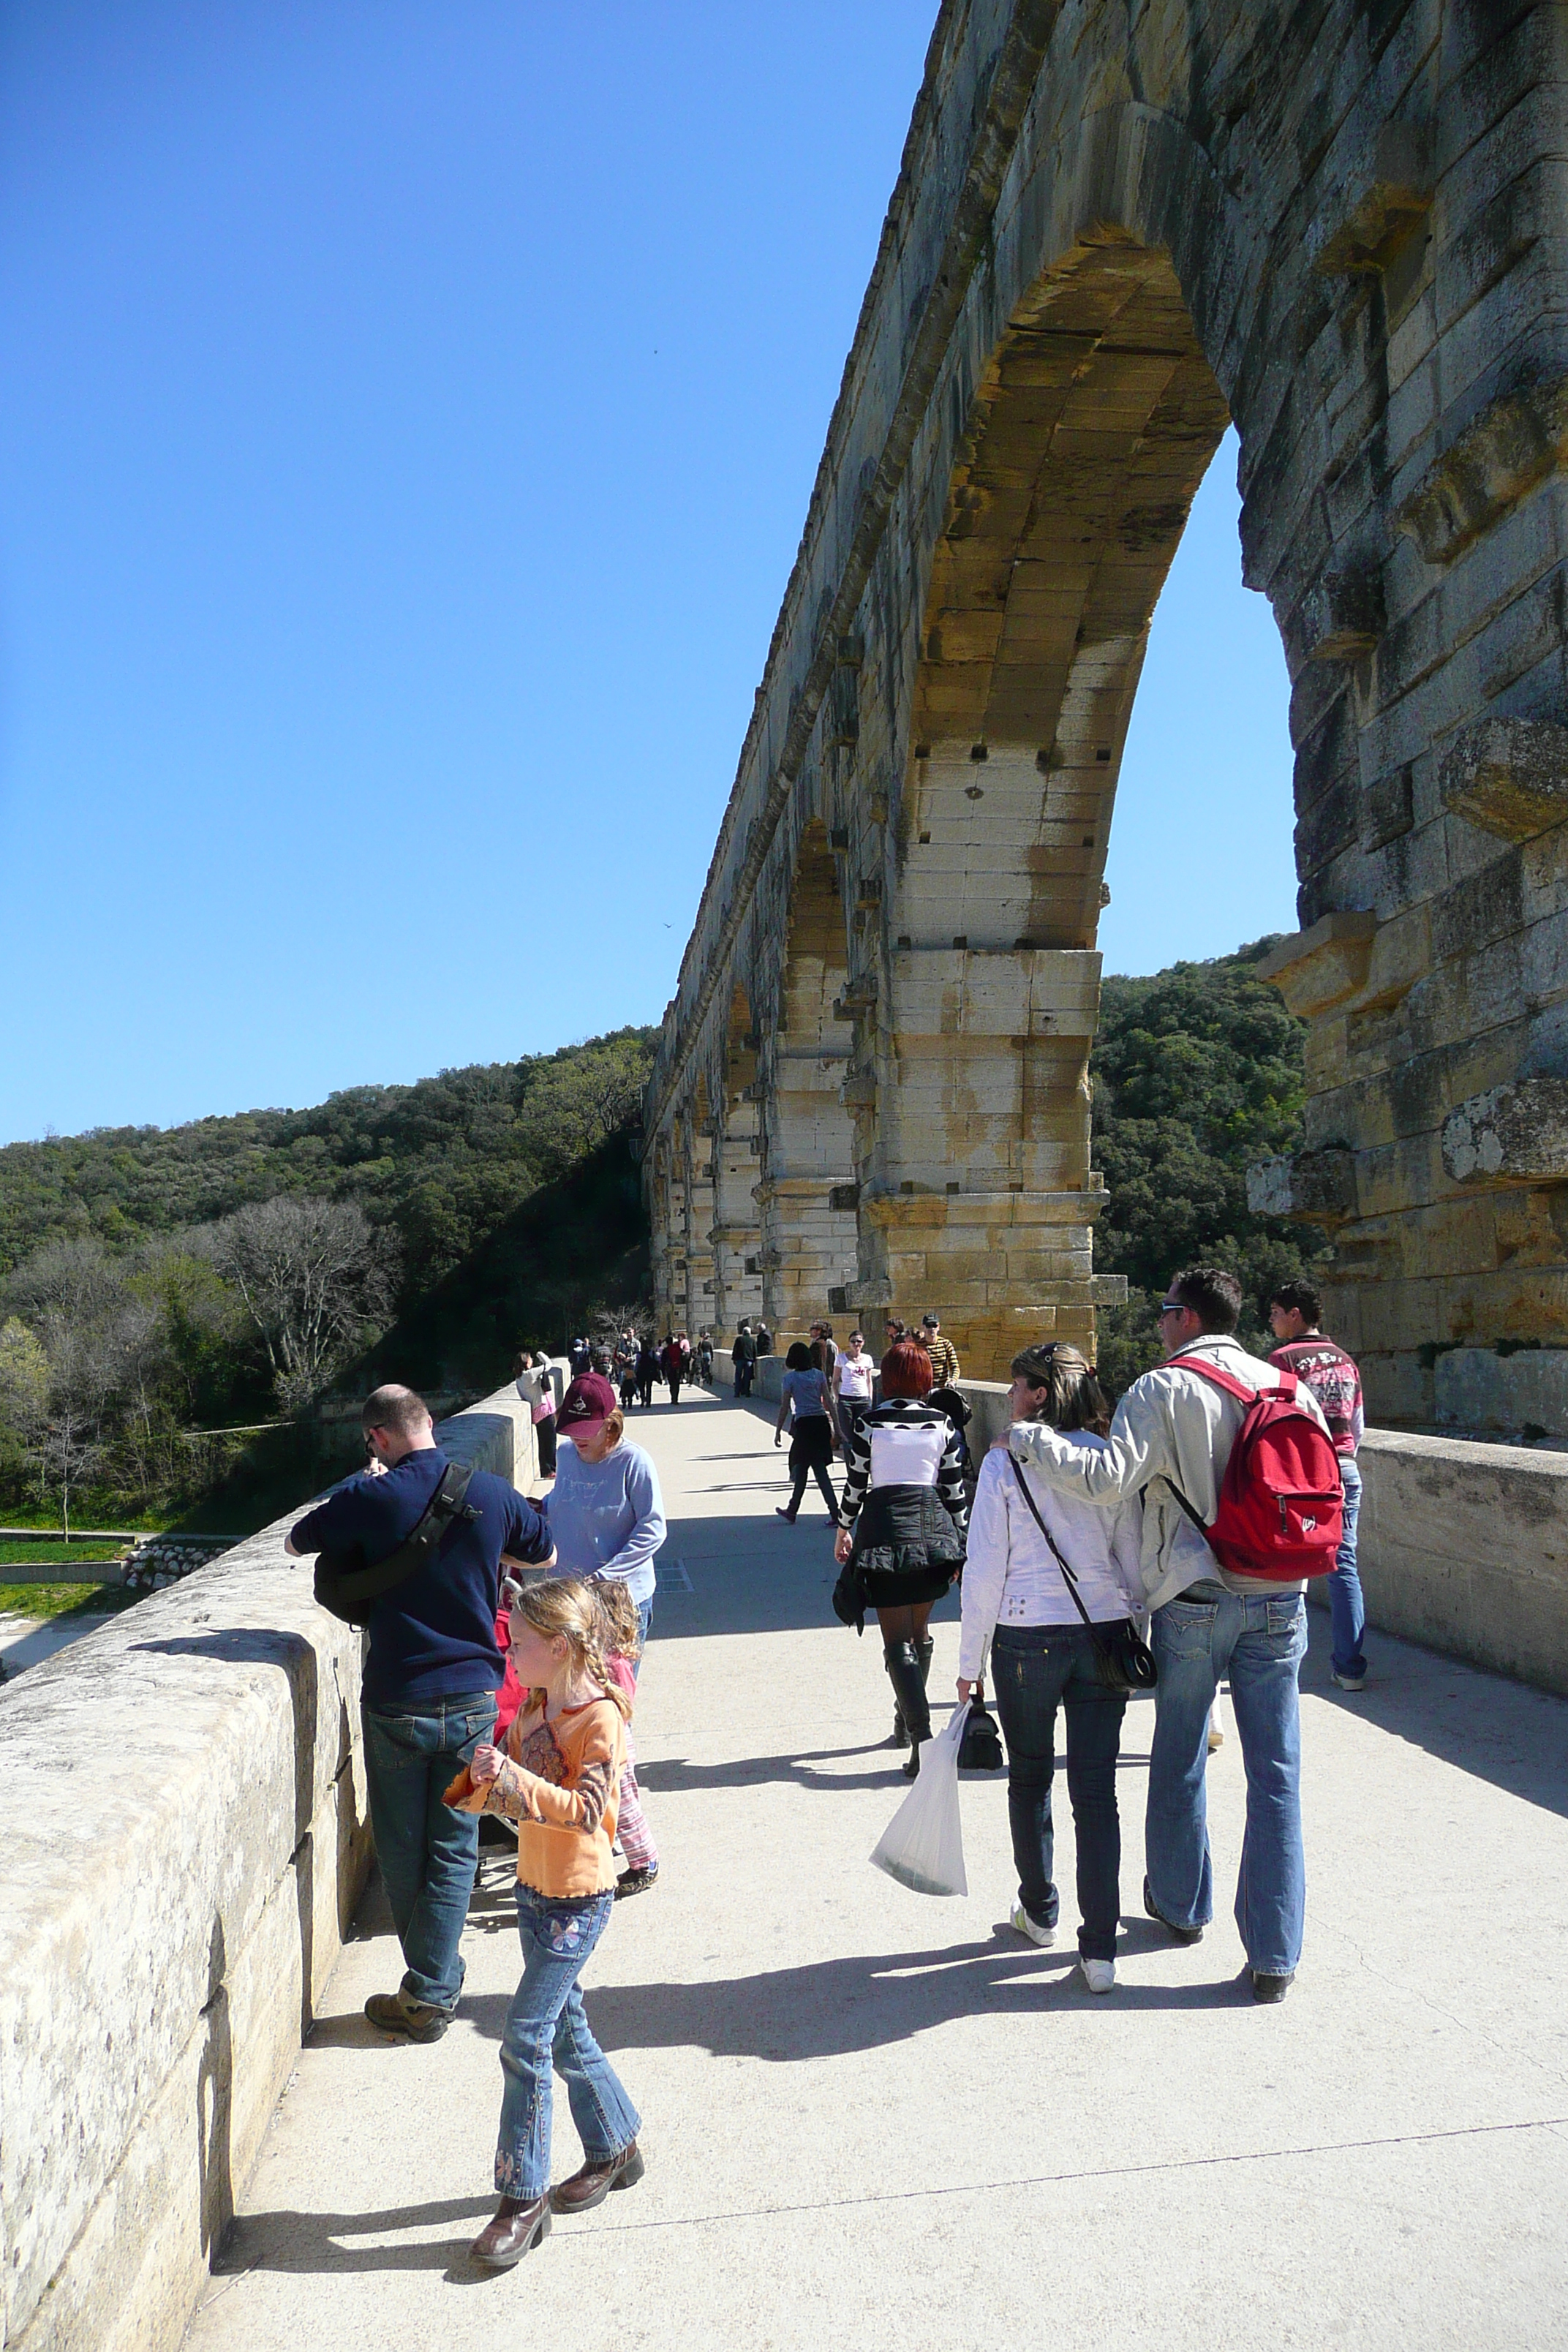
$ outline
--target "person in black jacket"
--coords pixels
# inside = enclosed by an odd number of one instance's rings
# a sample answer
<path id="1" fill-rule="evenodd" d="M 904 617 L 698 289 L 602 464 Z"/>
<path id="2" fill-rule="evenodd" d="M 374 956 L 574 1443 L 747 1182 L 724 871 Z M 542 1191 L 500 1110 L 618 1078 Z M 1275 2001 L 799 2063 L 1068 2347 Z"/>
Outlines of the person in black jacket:
<path id="1" fill-rule="evenodd" d="M 445 1806 L 442 1793 L 493 1731 L 505 1664 L 496 1643 L 500 1556 L 548 1568 L 556 1557 L 545 1518 L 506 1481 L 476 1470 L 464 1498 L 470 1516 L 454 1518 L 434 1556 L 375 1602 L 370 1620 L 361 1698 L 367 1786 L 376 1853 L 406 1968 L 398 1991 L 371 1996 L 363 2007 L 372 2024 L 419 2042 L 439 2040 L 453 2015 L 465 1975 L 458 1948 L 477 1870 L 479 1820 Z M 357 1547 L 367 1567 L 391 1558 L 422 1520 L 447 1467 L 425 1403 L 412 1390 L 394 1383 L 373 1391 L 361 1412 L 371 1467 L 335 1488 L 292 1528 L 284 1549 L 296 1558 Z"/>
<path id="2" fill-rule="evenodd" d="M 931 1610 L 963 1566 L 967 1506 L 959 1434 L 946 1415 L 928 1402 L 932 1381 L 931 1361 L 921 1345 L 907 1339 L 897 1342 L 881 1360 L 882 1401 L 860 1416 L 849 1433 L 836 1557 L 845 1572 L 834 1598 L 837 1614 L 862 1628 L 867 1608 L 876 1612 L 884 1646 L 884 1663 L 897 1696 L 894 1743 L 910 1742 L 905 1777 L 917 1776 L 920 1747 L 931 1734 L 926 1690 L 934 1647 L 926 1629 Z"/>
<path id="3" fill-rule="evenodd" d="M 749 1396 L 752 1391 L 754 1371 L 756 1350 L 748 1319 L 742 1318 L 738 1326 L 731 1350 L 734 1394 L 738 1398 Z"/>

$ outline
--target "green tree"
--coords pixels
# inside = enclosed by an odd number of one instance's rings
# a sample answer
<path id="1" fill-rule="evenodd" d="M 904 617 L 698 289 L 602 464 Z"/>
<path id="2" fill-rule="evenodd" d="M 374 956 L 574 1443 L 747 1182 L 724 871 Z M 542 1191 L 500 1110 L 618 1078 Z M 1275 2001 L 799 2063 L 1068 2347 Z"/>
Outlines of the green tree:
<path id="1" fill-rule="evenodd" d="M 1254 969 L 1274 941 L 1266 938 L 1211 963 L 1181 963 L 1147 978 L 1108 977 L 1103 987 L 1100 1032 L 1091 1059 L 1095 1164 L 1106 1177 L 1107 1206 L 1096 1227 L 1095 1267 L 1128 1276 L 1129 1302 L 1100 1318 L 1101 1376 L 1117 1393 L 1160 1358 L 1156 1297 L 1181 1265 L 1200 1261 L 1224 1265 L 1241 1279 L 1247 1301 L 1241 1336 L 1255 1349 L 1265 1345 L 1267 1293 L 1277 1282 L 1310 1265 L 1326 1245 L 1317 1230 L 1254 1215 L 1247 1206 L 1246 1171 L 1252 1161 L 1291 1150 L 1300 1138 L 1305 1030 Z"/>

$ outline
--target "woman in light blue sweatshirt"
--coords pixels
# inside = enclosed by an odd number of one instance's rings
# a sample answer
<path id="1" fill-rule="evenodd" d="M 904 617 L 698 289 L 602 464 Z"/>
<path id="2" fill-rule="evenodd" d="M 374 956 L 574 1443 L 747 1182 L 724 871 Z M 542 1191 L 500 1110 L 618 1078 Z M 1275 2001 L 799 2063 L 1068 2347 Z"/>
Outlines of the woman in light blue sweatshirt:
<path id="1" fill-rule="evenodd" d="M 609 1381 L 591 1372 L 571 1382 L 557 1416 L 557 1436 L 570 1441 L 559 1451 L 556 1480 L 546 1507 L 560 1575 L 596 1580 L 613 1577 L 623 1580 L 637 1609 L 646 1641 L 656 1587 L 655 1558 L 666 1537 L 666 1522 L 657 1470 L 648 1454 L 624 1437 L 625 1423 Z"/>

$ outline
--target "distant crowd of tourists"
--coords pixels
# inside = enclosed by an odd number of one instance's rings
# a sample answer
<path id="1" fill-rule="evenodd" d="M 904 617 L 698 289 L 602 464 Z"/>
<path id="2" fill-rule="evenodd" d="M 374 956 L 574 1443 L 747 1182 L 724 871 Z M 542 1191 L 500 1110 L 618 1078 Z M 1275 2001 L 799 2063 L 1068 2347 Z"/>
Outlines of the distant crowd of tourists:
<path id="1" fill-rule="evenodd" d="M 961 1580 L 957 1704 L 967 1707 L 989 1671 L 1006 1749 L 1008 1823 L 1019 1888 L 1010 1925 L 1037 1946 L 1057 1939 L 1052 1794 L 1058 1710 L 1076 1833 L 1079 1967 L 1091 1993 L 1112 1990 L 1121 1905 L 1116 1762 L 1128 1696 L 1152 1687 L 1155 1702 L 1145 1822 L 1144 1911 L 1179 1943 L 1196 1943 L 1214 1916 L 1205 1776 L 1215 1692 L 1228 1683 L 1247 1785 L 1235 1909 L 1257 2000 L 1282 2000 L 1300 1958 L 1304 1912 L 1298 1699 L 1308 1576 L 1330 1570 L 1333 1680 L 1347 1692 L 1365 1686 L 1364 1614 L 1354 1558 L 1363 1410 L 1356 1365 L 1321 1329 L 1320 1297 L 1309 1280 L 1282 1283 L 1268 1304 L 1277 1349 L 1266 1363 L 1237 1342 L 1241 1288 L 1230 1273 L 1200 1265 L 1176 1274 L 1159 1306 L 1163 1362 L 1131 1386 L 1113 1412 L 1082 1352 L 1048 1338 L 1013 1358 L 1006 1430 L 973 1465 L 957 1353 L 931 1312 L 915 1332 L 890 1316 L 878 1361 L 857 1328 L 841 1349 L 826 1321 L 786 1349 L 774 1439 L 790 1431 L 791 1525 L 814 1476 L 835 1529 L 835 1612 L 859 1631 L 875 1615 L 910 1779 L 931 1736 L 931 1610 Z M 297 1523 L 287 1549 L 316 1559 L 317 1597 L 368 1633 L 362 1698 L 371 1827 L 405 1969 L 398 1988 L 365 2001 L 367 2021 L 384 2034 L 431 2043 L 448 2030 L 464 1982 L 460 1941 L 477 1873 L 480 1831 L 516 1843 L 516 1902 L 524 1967 L 503 2028 L 495 2212 L 470 2250 L 482 2266 L 508 2269 L 548 2235 L 552 2214 L 586 2212 L 643 2178 L 639 2114 L 589 2027 L 579 1980 L 617 1901 L 655 1886 L 660 1863 L 639 1790 L 630 1727 L 667 1526 L 655 1463 L 626 1433 L 630 1402 L 713 1374 L 710 1335 L 670 1332 L 660 1349 L 629 1328 L 606 1347 L 577 1342 L 560 1403 L 549 1359 L 525 1350 L 516 1369 L 550 1495 L 528 1501 L 507 1480 L 449 1460 L 413 1390 L 380 1387 L 362 1409 L 367 1463 Z M 584 2162 L 551 2186 L 552 2081 L 563 2079 Z M 732 1352 L 736 1393 L 746 1397 L 773 1340 L 761 1321 L 742 1325 Z"/>

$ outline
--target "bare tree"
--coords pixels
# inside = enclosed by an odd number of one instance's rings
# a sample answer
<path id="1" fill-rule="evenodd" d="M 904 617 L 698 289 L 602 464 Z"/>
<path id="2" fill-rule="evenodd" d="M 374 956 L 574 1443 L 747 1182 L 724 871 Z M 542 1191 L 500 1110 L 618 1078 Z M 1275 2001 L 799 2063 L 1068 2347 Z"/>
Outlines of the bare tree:
<path id="1" fill-rule="evenodd" d="M 210 1229 L 205 1239 L 214 1265 L 239 1293 L 250 1321 L 266 1349 L 278 1397 L 287 1411 L 297 1412 L 310 1400 L 390 1304 L 392 1283 L 388 1247 L 357 1204 L 305 1195 L 281 1195 L 265 1202 L 249 1204 Z"/>
<path id="2" fill-rule="evenodd" d="M 39 1336 L 48 1368 L 47 1414 L 27 1451 L 39 1469 L 44 1488 L 60 1495 L 64 1539 L 70 1540 L 69 1517 L 71 1494 L 96 1471 L 103 1458 L 105 1425 L 116 1382 L 116 1352 L 108 1322 L 52 1309 L 45 1313 Z"/>

